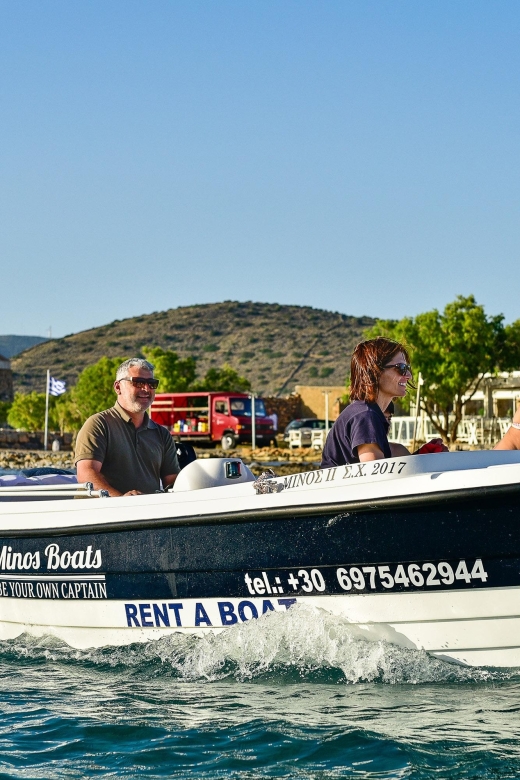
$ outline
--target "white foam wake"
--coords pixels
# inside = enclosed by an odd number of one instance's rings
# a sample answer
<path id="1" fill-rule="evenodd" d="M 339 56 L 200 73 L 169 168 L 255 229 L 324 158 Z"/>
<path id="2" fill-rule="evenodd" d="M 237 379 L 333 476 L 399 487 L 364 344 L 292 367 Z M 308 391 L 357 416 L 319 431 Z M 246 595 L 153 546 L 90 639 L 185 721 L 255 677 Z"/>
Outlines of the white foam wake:
<path id="1" fill-rule="evenodd" d="M 351 624 L 345 619 L 318 608 L 306 605 L 296 605 L 286 612 L 270 612 L 258 619 L 234 626 L 220 633 L 198 637 L 176 633 L 157 641 L 123 647 L 111 647 L 82 651 L 74 649 L 52 637 L 36 639 L 27 635 L 0 644 L 0 654 L 33 659 L 84 663 L 113 667 L 131 667 L 145 674 L 163 674 L 187 680 L 220 680 L 230 676 L 243 681 L 268 675 L 297 675 L 299 679 L 344 681 L 352 683 L 379 681 L 389 683 L 469 682 L 508 678 L 515 674 L 505 670 L 495 671 L 457 666 L 429 656 L 426 652 L 399 646 L 388 641 L 388 632 L 383 627 L 373 626 L 367 631 Z"/>

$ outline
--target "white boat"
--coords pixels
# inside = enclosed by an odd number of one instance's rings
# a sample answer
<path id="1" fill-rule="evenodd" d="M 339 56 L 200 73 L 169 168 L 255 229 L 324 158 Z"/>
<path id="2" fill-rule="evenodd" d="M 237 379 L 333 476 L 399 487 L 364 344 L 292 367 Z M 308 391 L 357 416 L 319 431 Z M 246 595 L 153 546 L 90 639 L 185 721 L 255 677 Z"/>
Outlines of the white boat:
<path id="1" fill-rule="evenodd" d="M 221 630 L 272 611 L 285 611 L 296 603 L 310 604 L 346 619 L 372 635 L 406 647 L 423 649 L 440 658 L 469 665 L 520 667 L 520 452 L 462 452 L 399 458 L 257 480 L 239 459 L 195 460 L 180 473 L 173 492 L 119 498 L 93 497 L 77 500 L 77 495 L 99 494 L 76 485 L 13 486 L 0 489 L 0 639 L 13 638 L 26 631 L 34 635 L 52 634 L 78 648 L 152 641 L 173 632 L 201 633 Z"/>

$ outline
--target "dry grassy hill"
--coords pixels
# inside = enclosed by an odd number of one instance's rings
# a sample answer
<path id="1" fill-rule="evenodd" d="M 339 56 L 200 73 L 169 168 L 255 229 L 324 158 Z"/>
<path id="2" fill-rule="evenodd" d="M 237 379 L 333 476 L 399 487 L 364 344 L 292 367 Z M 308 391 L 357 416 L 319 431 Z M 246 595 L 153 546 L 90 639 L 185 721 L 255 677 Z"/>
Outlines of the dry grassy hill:
<path id="1" fill-rule="evenodd" d="M 104 355 L 127 357 L 139 355 L 142 346 L 158 346 L 176 351 L 180 357 L 194 356 L 197 360 L 198 374 L 202 377 L 208 369 L 228 363 L 251 381 L 254 390 L 265 395 L 292 392 L 295 384 L 340 385 L 345 382 L 351 351 L 365 329 L 374 323 L 369 317 L 358 318 L 308 307 L 228 301 L 222 303 L 188 306 L 112 322 L 103 326 L 46 342 L 28 349 L 12 360 L 16 391 L 44 390 L 46 369 L 50 369 L 52 375 L 73 383 L 81 370 Z"/>

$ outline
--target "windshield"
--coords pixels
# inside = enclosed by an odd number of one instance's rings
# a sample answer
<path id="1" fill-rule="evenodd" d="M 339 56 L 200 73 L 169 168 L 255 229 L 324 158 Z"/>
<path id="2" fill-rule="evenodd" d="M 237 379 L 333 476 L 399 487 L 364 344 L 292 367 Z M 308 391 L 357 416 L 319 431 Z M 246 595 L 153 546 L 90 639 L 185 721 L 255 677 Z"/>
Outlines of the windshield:
<path id="1" fill-rule="evenodd" d="M 231 414 L 242 416 L 251 417 L 251 398 L 231 398 L 230 400 Z M 266 412 L 264 402 L 260 399 L 255 399 L 255 417 L 266 417 Z"/>
<path id="2" fill-rule="evenodd" d="M 293 420 L 287 425 L 286 430 L 291 430 L 303 428 L 305 425 L 305 421 L 303 420 Z"/>
<path id="3" fill-rule="evenodd" d="M 304 428 L 315 429 L 325 429 L 325 421 L 316 419 L 297 419 L 299 420 L 294 420 L 289 423 L 286 430 L 291 430 Z"/>

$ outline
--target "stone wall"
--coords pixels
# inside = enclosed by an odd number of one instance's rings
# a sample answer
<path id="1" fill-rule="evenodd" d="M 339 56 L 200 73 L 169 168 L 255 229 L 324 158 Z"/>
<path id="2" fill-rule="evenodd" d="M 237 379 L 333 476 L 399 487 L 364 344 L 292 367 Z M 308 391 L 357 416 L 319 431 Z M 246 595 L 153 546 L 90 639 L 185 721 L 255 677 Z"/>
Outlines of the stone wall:
<path id="1" fill-rule="evenodd" d="M 27 432 L 0 428 L 0 449 L 11 449 L 42 450 L 44 445 L 44 432 Z M 73 434 L 67 433 L 60 435 L 49 433 L 48 440 L 48 448 L 50 449 L 55 438 L 60 440 L 60 450 L 71 450 L 72 446 Z"/>
<path id="2" fill-rule="evenodd" d="M 294 394 L 286 397 L 263 397 L 268 415 L 276 413 L 278 417 L 278 432 L 282 432 L 291 420 L 304 416 L 302 412 L 302 402 L 299 395 Z"/>

